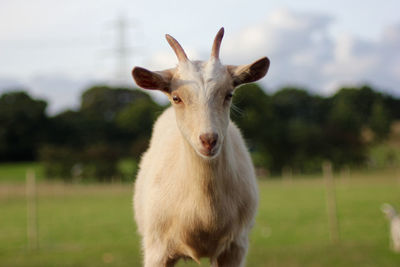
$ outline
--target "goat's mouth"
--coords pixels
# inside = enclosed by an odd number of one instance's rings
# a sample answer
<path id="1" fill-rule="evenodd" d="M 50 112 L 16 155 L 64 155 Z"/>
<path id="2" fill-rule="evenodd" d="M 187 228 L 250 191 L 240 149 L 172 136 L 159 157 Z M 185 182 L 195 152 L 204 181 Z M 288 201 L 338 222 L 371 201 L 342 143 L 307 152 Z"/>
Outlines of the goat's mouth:
<path id="1" fill-rule="evenodd" d="M 199 154 L 204 158 L 208 159 L 212 159 L 216 157 L 219 153 L 219 146 L 217 146 L 212 149 L 211 150 L 203 148 L 200 148 L 198 151 Z"/>

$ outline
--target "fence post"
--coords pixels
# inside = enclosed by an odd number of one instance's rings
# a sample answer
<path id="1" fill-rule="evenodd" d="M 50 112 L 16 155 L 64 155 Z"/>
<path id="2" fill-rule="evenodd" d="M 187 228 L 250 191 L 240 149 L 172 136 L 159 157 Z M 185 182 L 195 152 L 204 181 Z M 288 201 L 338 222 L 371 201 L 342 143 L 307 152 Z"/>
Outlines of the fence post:
<path id="1" fill-rule="evenodd" d="M 35 250 L 39 248 L 38 237 L 37 211 L 37 199 L 36 188 L 35 173 L 32 169 L 28 169 L 26 173 L 26 188 L 27 210 L 27 232 L 28 250 L 31 251 Z"/>
<path id="2" fill-rule="evenodd" d="M 335 185 L 333 175 L 332 167 L 332 163 L 328 161 L 323 163 L 323 174 L 325 182 L 326 190 L 326 200 L 328 217 L 329 229 L 330 238 L 332 243 L 339 243 L 339 227 L 337 213 L 337 208 L 335 190 Z"/>

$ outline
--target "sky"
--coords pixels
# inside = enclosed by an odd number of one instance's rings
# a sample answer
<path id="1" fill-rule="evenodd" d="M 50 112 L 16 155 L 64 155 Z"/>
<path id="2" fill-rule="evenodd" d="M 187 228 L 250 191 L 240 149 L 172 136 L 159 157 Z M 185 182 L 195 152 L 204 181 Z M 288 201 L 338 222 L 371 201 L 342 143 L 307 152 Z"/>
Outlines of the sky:
<path id="1" fill-rule="evenodd" d="M 350 86 L 368 83 L 384 92 L 400 96 L 400 15 L 400 0 L 360 0 L 344 1 L 309 0 L 297 1 L 291 0 L 247 1 L 219 0 L 186 1 L 180 0 L 161 1 L 111 0 L 0 0 L 0 93 L 11 90 L 24 89 L 35 97 L 47 100 L 49 104 L 49 113 L 54 114 L 79 105 L 81 93 L 90 86 L 97 84 L 121 84 L 135 86 L 130 74 L 132 67 L 137 65 L 153 70 L 174 67 L 178 61 L 164 38 L 166 33 L 171 34 L 182 44 L 190 59 L 199 60 L 208 59 L 213 39 L 220 27 L 225 27 L 225 35 L 221 49 L 221 60 L 226 64 L 247 64 L 267 55 L 271 61 L 269 73 L 260 83 L 267 92 L 273 92 L 283 86 L 298 86 L 309 89 L 312 93 L 329 96 L 342 86 Z M 118 22 L 123 18 L 126 24 L 124 45 L 129 48 L 123 61 L 119 61 L 117 46 L 119 42 Z M 153 96 L 160 97 L 160 93 Z"/>

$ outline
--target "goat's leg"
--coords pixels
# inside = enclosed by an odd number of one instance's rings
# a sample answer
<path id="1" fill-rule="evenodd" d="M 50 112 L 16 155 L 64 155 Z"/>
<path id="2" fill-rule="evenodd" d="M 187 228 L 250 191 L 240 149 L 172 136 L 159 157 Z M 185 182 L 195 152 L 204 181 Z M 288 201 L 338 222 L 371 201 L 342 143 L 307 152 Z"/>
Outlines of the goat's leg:
<path id="1" fill-rule="evenodd" d="M 392 236 L 392 243 L 391 241 L 392 245 L 392 249 L 396 252 L 400 252 L 400 237 L 399 235 L 400 233 L 393 233 Z"/>
<path id="2" fill-rule="evenodd" d="M 237 240 L 233 241 L 228 248 L 219 255 L 216 259 L 212 260 L 212 266 L 215 267 L 243 267 L 245 263 L 245 259 L 247 251 L 248 245 L 248 238 L 246 237 L 242 237 Z"/>

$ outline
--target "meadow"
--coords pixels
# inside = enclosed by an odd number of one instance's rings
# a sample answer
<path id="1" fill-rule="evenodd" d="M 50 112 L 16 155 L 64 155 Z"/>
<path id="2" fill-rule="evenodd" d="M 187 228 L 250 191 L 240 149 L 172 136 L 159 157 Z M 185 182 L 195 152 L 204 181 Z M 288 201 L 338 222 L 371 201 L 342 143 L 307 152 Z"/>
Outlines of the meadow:
<path id="1" fill-rule="evenodd" d="M 296 176 L 289 180 L 275 179 L 259 179 L 260 203 L 257 220 L 251 235 L 250 249 L 246 266 L 400 266 L 400 254 L 393 253 L 389 248 L 388 223 L 379 208 L 385 202 L 390 203 L 400 208 L 400 173 L 394 169 L 382 171 L 359 171 L 344 175 L 336 174 L 335 178 L 340 241 L 332 244 L 329 237 L 325 193 L 325 184 L 321 176 Z M 141 266 L 140 241 L 136 231 L 132 213 L 132 184 L 66 184 L 59 182 L 48 183 L 39 177 L 37 188 L 38 239 L 39 248 L 32 251 L 28 250 L 27 241 L 27 216 L 24 177 L 24 170 L 17 170 L 11 165 L 0 165 L 0 266 Z M 33 168 L 40 173 L 40 167 L 30 164 L 21 164 L 18 169 Z M 190 262 L 180 262 L 179 266 L 198 266 Z M 208 260 L 202 260 L 202 266 L 208 266 Z"/>

